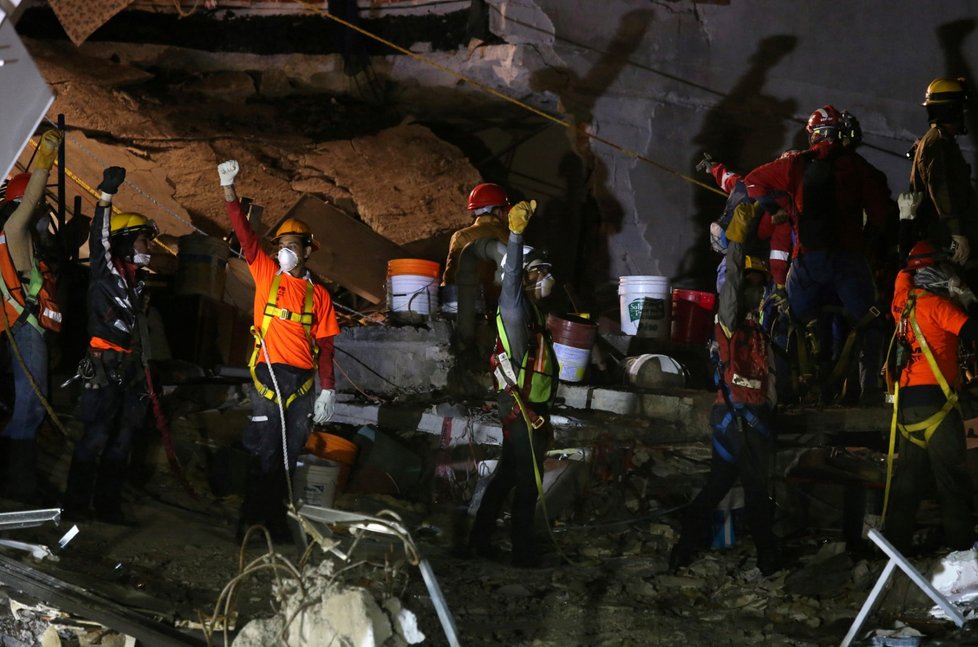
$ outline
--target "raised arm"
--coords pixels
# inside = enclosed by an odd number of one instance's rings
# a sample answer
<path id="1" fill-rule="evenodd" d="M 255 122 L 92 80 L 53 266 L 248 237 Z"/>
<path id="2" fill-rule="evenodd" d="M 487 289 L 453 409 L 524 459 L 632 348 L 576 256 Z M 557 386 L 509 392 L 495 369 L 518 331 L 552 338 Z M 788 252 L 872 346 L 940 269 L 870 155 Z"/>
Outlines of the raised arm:
<path id="1" fill-rule="evenodd" d="M 259 239 L 252 229 L 243 212 L 234 187 L 234 180 L 239 170 L 239 166 L 237 160 L 228 160 L 218 165 L 217 169 L 224 192 L 227 212 L 231 223 L 242 249 L 246 262 L 252 264 L 260 251 Z"/>

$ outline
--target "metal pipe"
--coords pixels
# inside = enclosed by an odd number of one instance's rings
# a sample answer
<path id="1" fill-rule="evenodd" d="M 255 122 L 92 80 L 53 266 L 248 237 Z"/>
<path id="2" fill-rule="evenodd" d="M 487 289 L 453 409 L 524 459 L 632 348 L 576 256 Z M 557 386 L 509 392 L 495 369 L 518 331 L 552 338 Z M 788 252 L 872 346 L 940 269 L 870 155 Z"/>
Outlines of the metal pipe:
<path id="1" fill-rule="evenodd" d="M 467 244 L 460 254 L 458 271 L 456 275 L 456 283 L 458 290 L 458 308 L 457 321 L 458 341 L 463 344 L 467 344 L 475 338 L 475 304 L 479 294 L 480 278 L 478 274 L 478 261 L 488 261 L 494 263 L 497 269 L 502 266 L 502 258 L 506 252 L 506 246 L 497 239 L 491 237 L 477 239 Z"/>

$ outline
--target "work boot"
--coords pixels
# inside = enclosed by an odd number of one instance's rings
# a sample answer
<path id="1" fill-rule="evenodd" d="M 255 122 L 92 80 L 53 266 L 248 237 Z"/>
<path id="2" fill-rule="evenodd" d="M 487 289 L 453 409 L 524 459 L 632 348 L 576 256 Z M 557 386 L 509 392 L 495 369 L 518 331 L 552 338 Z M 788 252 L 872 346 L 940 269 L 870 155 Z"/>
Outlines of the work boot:
<path id="1" fill-rule="evenodd" d="M 6 497 L 25 503 L 32 504 L 38 503 L 36 466 L 37 454 L 37 445 L 35 439 L 10 439 L 7 443 L 7 471 L 5 489 Z"/>
<path id="2" fill-rule="evenodd" d="M 681 541 L 675 544 L 670 552 L 669 563 L 669 570 L 673 573 L 692 564 L 696 556 L 696 551 L 690 548 L 688 544 Z"/>
<path id="3" fill-rule="evenodd" d="M 133 526 L 135 522 L 124 514 L 122 508 L 122 492 L 126 482 L 127 464 L 121 461 L 102 461 L 97 476 L 93 498 L 93 507 L 95 511 L 95 518 L 100 521 L 116 525 Z"/>
<path id="4" fill-rule="evenodd" d="M 71 463 L 64 494 L 62 500 L 63 511 L 62 516 L 65 520 L 74 521 L 89 521 L 92 516 L 90 505 L 98 466 L 94 462 L 82 461 L 74 458 Z"/>

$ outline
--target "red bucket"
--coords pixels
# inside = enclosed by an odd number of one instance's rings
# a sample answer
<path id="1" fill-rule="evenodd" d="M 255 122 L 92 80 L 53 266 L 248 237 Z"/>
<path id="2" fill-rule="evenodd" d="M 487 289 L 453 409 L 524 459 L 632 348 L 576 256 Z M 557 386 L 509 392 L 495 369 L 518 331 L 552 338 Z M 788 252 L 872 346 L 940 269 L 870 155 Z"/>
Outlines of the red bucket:
<path id="1" fill-rule="evenodd" d="M 709 340 L 713 325 L 713 319 L 716 297 L 714 293 L 676 288 L 672 290 L 672 307 L 671 338 L 674 343 L 697 344 L 704 344 Z"/>

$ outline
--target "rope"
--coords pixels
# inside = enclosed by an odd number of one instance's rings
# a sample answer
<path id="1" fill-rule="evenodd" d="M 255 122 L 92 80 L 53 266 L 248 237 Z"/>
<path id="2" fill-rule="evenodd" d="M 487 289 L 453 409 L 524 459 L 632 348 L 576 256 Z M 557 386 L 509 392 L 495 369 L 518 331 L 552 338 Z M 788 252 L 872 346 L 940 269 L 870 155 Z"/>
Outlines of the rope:
<path id="1" fill-rule="evenodd" d="M 287 441 L 287 433 L 285 419 L 285 410 L 282 404 L 283 400 L 280 389 L 267 349 L 264 339 L 262 337 L 261 342 L 262 352 L 272 380 L 274 390 L 276 394 L 276 403 L 278 407 L 280 415 L 280 422 L 284 469 L 285 477 L 290 505 L 291 505 L 294 499 L 291 481 L 289 477 L 289 465 Z"/>
<path id="2" fill-rule="evenodd" d="M 0 303 L 0 311 L 2 315 L 5 333 L 20 367 L 36 396 L 50 417 L 53 424 L 60 431 L 63 436 L 67 438 L 69 434 L 64 426 L 54 411 L 50 403 L 43 395 L 33 375 L 27 366 L 18 345 L 15 340 L 6 310 L 6 303 Z"/>
<path id="3" fill-rule="evenodd" d="M 659 169 L 674 175 L 685 181 L 717 194 L 727 196 L 722 190 L 684 174 L 672 168 L 586 130 L 579 130 L 570 120 L 555 116 L 497 90 L 486 84 L 469 77 L 455 70 L 409 50 L 332 14 L 320 7 L 303 0 L 297 0 L 297 3 L 313 13 L 323 16 L 416 60 L 441 71 L 502 100 L 515 105 L 546 120 L 583 134 L 589 139 L 602 143 L 626 155 L 649 164 Z"/>

